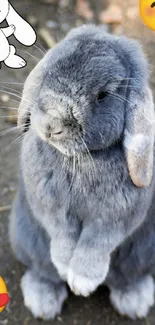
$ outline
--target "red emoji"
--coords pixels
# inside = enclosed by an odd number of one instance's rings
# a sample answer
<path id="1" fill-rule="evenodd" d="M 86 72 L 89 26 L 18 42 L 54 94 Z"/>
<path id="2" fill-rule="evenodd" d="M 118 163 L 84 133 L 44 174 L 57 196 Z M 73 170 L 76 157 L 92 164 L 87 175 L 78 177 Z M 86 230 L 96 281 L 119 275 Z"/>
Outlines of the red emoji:
<path id="1" fill-rule="evenodd" d="M 6 285 L 5 282 L 1 276 L 0 277 L 0 313 L 2 312 L 5 307 L 8 303 L 9 302 L 9 298 Z"/>
<path id="2" fill-rule="evenodd" d="M 0 307 L 3 307 L 7 305 L 9 301 L 9 297 L 7 293 L 4 293 L 0 294 Z"/>

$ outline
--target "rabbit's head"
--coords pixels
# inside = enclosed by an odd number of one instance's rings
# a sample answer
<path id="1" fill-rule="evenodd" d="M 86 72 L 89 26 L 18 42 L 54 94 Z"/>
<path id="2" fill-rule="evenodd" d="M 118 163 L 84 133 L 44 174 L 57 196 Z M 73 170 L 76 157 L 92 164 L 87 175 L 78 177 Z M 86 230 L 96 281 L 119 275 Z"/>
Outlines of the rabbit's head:
<path id="1" fill-rule="evenodd" d="M 31 126 L 37 133 L 40 137 L 50 145 L 56 147 L 62 154 L 70 156 L 88 151 L 103 150 L 118 143 L 122 143 L 126 157 L 130 175 L 134 183 L 139 187 L 148 186 L 150 183 L 152 175 L 154 132 L 154 110 L 151 91 L 148 87 L 148 66 L 139 45 L 134 41 L 126 38 L 113 36 L 105 33 L 102 27 L 84 26 L 79 28 L 72 30 L 64 40 L 54 49 L 49 51 L 43 60 L 37 65 L 28 78 L 25 85 L 22 101 L 19 110 L 19 125 L 24 125 L 28 127 L 28 120 Z"/>
<path id="2" fill-rule="evenodd" d="M 6 18 L 8 14 L 9 10 L 9 4 L 8 0 L 1 0 L 0 3 L 0 23 L 2 23 Z"/>

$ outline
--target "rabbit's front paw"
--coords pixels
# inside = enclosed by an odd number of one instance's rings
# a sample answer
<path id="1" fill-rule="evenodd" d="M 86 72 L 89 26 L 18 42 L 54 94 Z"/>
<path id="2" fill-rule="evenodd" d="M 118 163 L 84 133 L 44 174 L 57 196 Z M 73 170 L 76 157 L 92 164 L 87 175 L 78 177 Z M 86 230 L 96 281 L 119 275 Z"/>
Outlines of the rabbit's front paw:
<path id="1" fill-rule="evenodd" d="M 99 278 L 90 278 L 79 275 L 75 273 L 74 272 L 72 269 L 69 269 L 68 276 L 68 283 L 70 287 L 70 288 L 74 293 L 76 295 L 81 295 L 85 297 L 89 296 L 91 293 L 95 291 L 99 284 L 103 282 L 104 281 L 101 276 L 100 280 Z"/>
<path id="2" fill-rule="evenodd" d="M 57 259 L 56 260 L 53 256 L 52 261 L 53 263 L 56 268 L 61 279 L 65 281 L 67 280 L 68 269 L 68 265 L 64 263 Z"/>
<path id="3" fill-rule="evenodd" d="M 68 271 L 71 259 L 73 255 L 73 254 L 76 244 L 77 243 L 73 241 L 68 239 L 66 240 L 65 238 L 61 238 L 61 241 L 56 241 L 56 243 L 53 239 L 51 242 L 51 259 L 57 270 L 61 278 L 62 279 L 66 281 L 67 279 Z M 63 250 L 62 252 L 62 248 L 63 246 Z"/>
<path id="4" fill-rule="evenodd" d="M 107 275 L 109 268 L 110 261 L 110 257 L 108 255 L 106 258 L 98 263 L 92 264 L 82 265 L 81 261 L 78 262 L 73 265 L 69 268 L 68 275 L 68 283 L 70 287 L 71 290 L 77 295 L 81 295 L 85 297 L 89 296 L 90 294 L 96 290 L 99 285 L 103 283 Z"/>

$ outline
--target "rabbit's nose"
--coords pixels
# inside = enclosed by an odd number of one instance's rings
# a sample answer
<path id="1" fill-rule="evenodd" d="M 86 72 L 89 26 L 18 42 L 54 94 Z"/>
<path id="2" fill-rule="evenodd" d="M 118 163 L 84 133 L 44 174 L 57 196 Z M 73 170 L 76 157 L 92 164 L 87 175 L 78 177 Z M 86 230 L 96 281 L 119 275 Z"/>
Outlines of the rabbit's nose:
<path id="1" fill-rule="evenodd" d="M 59 136 L 59 138 L 63 137 L 64 133 L 65 132 L 61 129 L 56 129 L 51 132 L 51 136 L 54 137 L 58 138 Z"/>
<path id="2" fill-rule="evenodd" d="M 47 131 L 46 134 L 47 138 L 51 138 L 55 140 L 59 140 L 63 138 L 65 135 L 65 131 L 62 126 L 52 127 L 50 125 L 47 127 Z"/>

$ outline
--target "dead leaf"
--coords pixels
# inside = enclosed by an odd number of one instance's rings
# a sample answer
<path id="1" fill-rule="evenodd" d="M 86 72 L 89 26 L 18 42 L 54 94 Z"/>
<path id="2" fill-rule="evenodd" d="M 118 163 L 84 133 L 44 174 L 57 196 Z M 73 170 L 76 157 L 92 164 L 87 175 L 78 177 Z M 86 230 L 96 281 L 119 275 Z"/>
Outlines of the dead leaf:
<path id="1" fill-rule="evenodd" d="M 40 28 L 38 32 L 38 34 L 47 46 L 48 48 L 52 48 L 55 47 L 56 43 L 55 39 L 53 37 L 49 31 L 48 29 L 43 27 L 44 28 Z"/>
<path id="2" fill-rule="evenodd" d="M 102 11 L 100 15 L 99 16 L 100 22 L 106 24 L 121 24 L 123 20 L 123 16 L 122 9 L 119 5 L 110 5 L 106 10 Z"/>
<path id="3" fill-rule="evenodd" d="M 17 124 L 17 113 L 18 115 L 17 110 L 12 110 L 8 109 L 6 120 L 6 121 L 10 123 L 14 123 Z"/>
<path id="4" fill-rule="evenodd" d="M 139 14 L 139 10 L 138 7 L 134 6 L 129 8 L 128 8 L 126 12 L 126 16 L 130 19 L 132 20 L 136 19 Z"/>
<path id="5" fill-rule="evenodd" d="M 94 14 L 92 10 L 90 8 L 88 0 L 77 0 L 76 7 L 76 11 L 78 15 L 87 20 L 92 20 L 94 18 Z"/>

